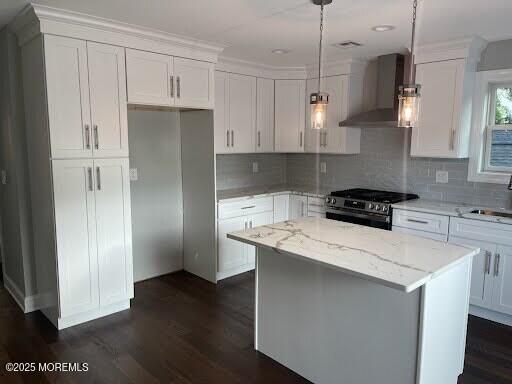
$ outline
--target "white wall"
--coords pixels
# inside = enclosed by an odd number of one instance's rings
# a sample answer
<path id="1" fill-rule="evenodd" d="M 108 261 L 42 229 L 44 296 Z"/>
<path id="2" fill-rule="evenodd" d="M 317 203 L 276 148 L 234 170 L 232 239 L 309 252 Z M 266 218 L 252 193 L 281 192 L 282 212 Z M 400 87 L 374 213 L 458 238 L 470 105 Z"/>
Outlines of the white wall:
<path id="1" fill-rule="evenodd" d="M 181 154 L 179 112 L 130 110 L 128 114 L 130 158 L 130 168 L 138 168 L 138 180 L 131 182 L 132 233 L 134 269 L 134 280 L 138 281 L 183 269 L 183 232 Z"/>

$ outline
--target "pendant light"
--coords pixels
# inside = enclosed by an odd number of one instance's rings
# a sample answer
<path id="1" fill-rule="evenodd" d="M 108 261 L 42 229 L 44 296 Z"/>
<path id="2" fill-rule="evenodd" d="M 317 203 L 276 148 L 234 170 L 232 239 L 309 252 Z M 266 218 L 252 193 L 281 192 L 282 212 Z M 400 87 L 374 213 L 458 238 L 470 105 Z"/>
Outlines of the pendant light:
<path id="1" fill-rule="evenodd" d="M 311 128 L 319 130 L 327 127 L 326 123 L 327 123 L 326 117 L 327 107 L 329 97 L 328 93 L 322 92 L 320 88 L 321 80 L 322 58 L 323 27 L 324 9 L 324 5 L 330 4 L 333 0 L 312 0 L 313 4 L 320 6 L 320 32 L 319 49 L 318 72 L 318 87 L 317 92 L 310 94 L 311 116 Z"/>
<path id="2" fill-rule="evenodd" d="M 412 27 L 411 50 L 410 62 L 409 83 L 399 86 L 399 105 L 398 126 L 400 127 L 411 128 L 416 127 L 418 121 L 420 102 L 420 90 L 421 86 L 415 83 L 414 49 L 415 41 L 417 6 L 417 0 L 413 0 L 413 16 Z"/>

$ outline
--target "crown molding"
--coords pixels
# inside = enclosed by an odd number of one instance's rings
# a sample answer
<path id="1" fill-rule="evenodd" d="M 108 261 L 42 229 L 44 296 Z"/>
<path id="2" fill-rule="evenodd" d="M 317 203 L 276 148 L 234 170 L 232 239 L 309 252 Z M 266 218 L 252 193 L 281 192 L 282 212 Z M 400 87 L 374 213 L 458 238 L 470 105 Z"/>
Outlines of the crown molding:
<path id="1" fill-rule="evenodd" d="M 480 61 L 481 55 L 488 43 L 487 41 L 477 36 L 469 38 L 450 41 L 423 45 L 418 47 L 415 56 L 415 64 L 420 64 L 424 63 L 441 61 L 459 59 L 465 59 L 471 63 L 476 63 Z"/>
<path id="2" fill-rule="evenodd" d="M 222 45 L 184 37 L 153 29 L 71 11 L 34 4 L 28 4 L 8 26 L 17 34 L 19 43 L 22 46 L 39 34 L 48 34 L 64 36 L 142 50 L 212 62 L 216 62 L 218 56 L 226 46 Z"/>
<path id="3" fill-rule="evenodd" d="M 368 61 L 360 59 L 345 59 L 347 60 L 342 60 L 327 62 L 323 64 L 322 73 L 322 77 L 334 76 L 339 75 L 358 75 L 363 76 L 366 68 L 368 64 Z M 318 78 L 318 64 L 313 64 L 305 66 L 308 78 Z"/>

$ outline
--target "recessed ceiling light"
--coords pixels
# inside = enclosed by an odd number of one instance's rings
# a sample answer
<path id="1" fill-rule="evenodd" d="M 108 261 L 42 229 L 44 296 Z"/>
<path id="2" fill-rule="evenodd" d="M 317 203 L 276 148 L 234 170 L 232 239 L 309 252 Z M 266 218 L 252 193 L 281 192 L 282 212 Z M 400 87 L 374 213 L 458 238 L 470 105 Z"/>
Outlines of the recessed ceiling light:
<path id="1" fill-rule="evenodd" d="M 345 42 L 341 42 L 333 44 L 332 45 L 338 48 L 346 49 L 358 47 L 362 46 L 363 44 L 357 42 L 351 41 L 343 41 Z"/>
<path id="2" fill-rule="evenodd" d="M 286 54 L 290 52 L 288 49 L 284 49 L 280 48 L 282 49 L 276 49 L 272 50 L 272 53 L 277 54 Z"/>
<path id="3" fill-rule="evenodd" d="M 396 28 L 394 27 L 396 26 L 388 25 L 380 25 L 372 27 L 372 30 L 376 32 L 383 32 L 390 31 Z"/>

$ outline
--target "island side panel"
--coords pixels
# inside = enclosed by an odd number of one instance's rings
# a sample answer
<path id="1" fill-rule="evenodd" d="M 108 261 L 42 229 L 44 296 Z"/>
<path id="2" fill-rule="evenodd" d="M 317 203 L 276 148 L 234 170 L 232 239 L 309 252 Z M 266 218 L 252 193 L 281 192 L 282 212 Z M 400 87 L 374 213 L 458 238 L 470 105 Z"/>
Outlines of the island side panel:
<path id="1" fill-rule="evenodd" d="M 418 361 L 418 371 L 417 384 L 436 384 L 440 383 L 457 384 L 458 376 L 463 372 L 468 315 L 472 257 L 468 256 L 461 263 L 431 280 L 422 288 Z"/>
<path id="2" fill-rule="evenodd" d="M 259 247 L 257 251 L 255 345 L 258 350 L 315 383 L 388 384 L 410 384 L 416 382 L 416 371 L 420 306 L 420 290 L 407 293 L 364 280 L 329 268 L 268 249 Z"/>

